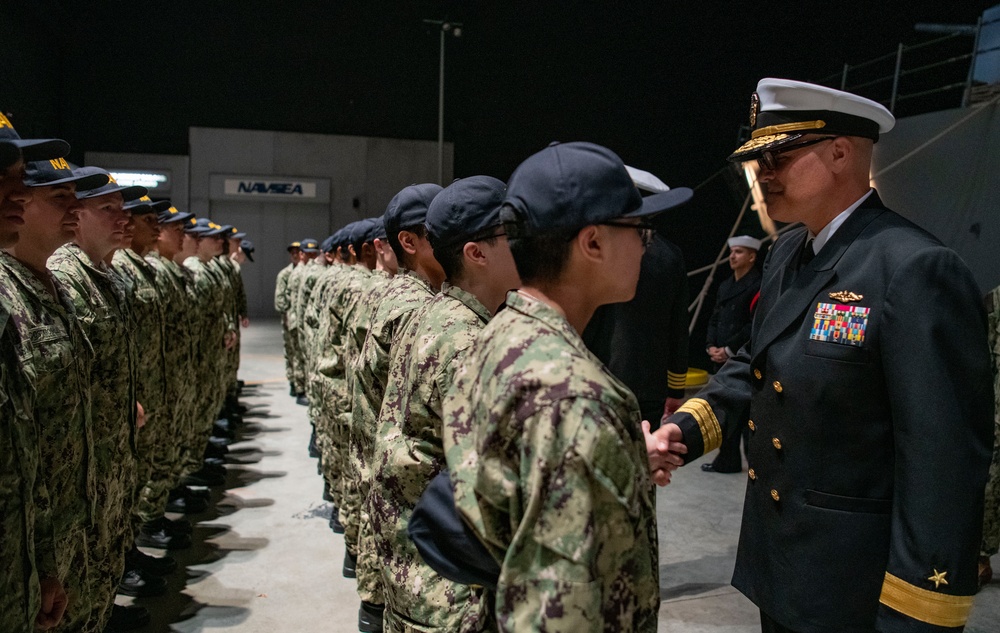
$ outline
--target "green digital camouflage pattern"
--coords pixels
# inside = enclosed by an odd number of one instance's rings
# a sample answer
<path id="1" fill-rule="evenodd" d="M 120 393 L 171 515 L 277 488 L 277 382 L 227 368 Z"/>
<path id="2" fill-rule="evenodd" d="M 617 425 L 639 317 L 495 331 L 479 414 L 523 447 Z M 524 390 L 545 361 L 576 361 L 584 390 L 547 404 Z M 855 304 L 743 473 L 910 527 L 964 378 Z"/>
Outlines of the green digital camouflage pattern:
<path id="1" fill-rule="evenodd" d="M 408 535 L 407 526 L 413 509 L 431 480 L 445 465 L 442 438 L 441 401 L 452 385 L 454 373 L 491 315 L 476 297 L 457 287 L 445 284 L 441 293 L 416 310 L 393 346 L 386 390 L 379 416 L 379 431 L 375 437 L 374 481 L 369 494 L 369 510 L 375 548 L 381 570 L 386 603 L 385 630 L 390 632 L 425 631 L 482 631 L 489 619 L 481 588 L 474 589 L 445 579 L 424 563 Z"/>
<path id="2" fill-rule="evenodd" d="M 16 353 L 17 335 L 4 302 L 0 297 L 0 535 L 0 608 L 0 631 L 31 631 L 40 606 L 39 581 L 35 559 L 36 520 L 42 515 L 36 514 L 36 497 L 42 496 L 35 486 L 44 486 L 40 476 L 38 434 L 32 411 L 32 391 L 22 374 Z M 1 272 L 0 283 L 7 283 Z"/>
<path id="3" fill-rule="evenodd" d="M 221 408 L 225 391 L 223 377 L 225 338 L 231 324 L 226 312 L 222 282 L 213 269 L 195 257 L 190 257 L 183 263 L 192 273 L 192 280 L 188 287 L 194 319 L 190 324 L 197 339 L 195 346 L 195 382 L 199 397 L 196 411 L 195 434 L 192 447 L 187 456 L 187 469 L 191 472 L 200 468 L 203 460 L 203 451 L 211 433 L 212 426 Z"/>
<path id="4" fill-rule="evenodd" d="M 993 453 L 985 495 L 983 542 L 981 550 L 982 555 L 991 556 L 1000 551 L 1000 286 L 989 293 L 987 297 L 989 324 L 989 341 L 993 363 L 995 404 L 995 433 Z"/>
<path id="5" fill-rule="evenodd" d="M 478 458 L 464 464 L 475 471 L 459 479 L 474 485 L 456 490 L 458 508 L 502 564 L 496 599 L 496 620 L 501 631 L 656 631 L 659 602 L 656 523 L 651 486 L 637 400 L 587 349 L 578 334 L 560 314 L 542 302 L 511 291 L 504 309 L 487 325 L 464 361 L 470 369 L 468 382 L 458 382 L 445 402 L 444 414 L 447 426 L 471 425 Z"/>
<path id="6" fill-rule="evenodd" d="M 167 413 L 167 375 L 176 369 L 167 365 L 165 332 L 166 298 L 156 283 L 156 269 L 141 256 L 130 249 L 122 249 L 114 255 L 113 266 L 128 282 L 128 298 L 135 325 L 134 336 L 138 365 L 142 369 L 136 373 L 135 398 L 144 407 L 145 425 L 137 435 L 138 465 L 138 498 L 135 514 L 137 524 L 157 518 L 162 512 L 162 506 L 158 506 L 156 496 L 143 492 L 157 481 L 169 478 L 173 467 L 175 430 L 170 426 L 171 418 Z"/>
<path id="7" fill-rule="evenodd" d="M 330 487 L 339 511 L 339 519 L 345 526 L 345 545 L 351 553 L 357 553 L 357 531 L 347 529 L 360 508 L 355 495 L 351 495 L 344 473 L 346 472 L 348 431 L 343 420 L 349 409 L 346 374 L 350 359 L 346 352 L 345 337 L 349 335 L 347 323 L 356 306 L 365 296 L 371 276 L 366 268 L 341 264 L 331 267 L 330 277 L 325 286 L 324 308 L 319 314 L 316 369 L 314 375 L 318 399 L 317 420 L 317 433 L 322 438 L 321 447 L 323 454 L 323 475 Z"/>
<path id="8" fill-rule="evenodd" d="M 372 540 L 373 536 L 367 506 L 368 494 L 371 487 L 371 468 L 374 456 L 374 439 L 377 431 L 378 419 L 387 382 L 389 365 L 398 334 L 404 329 L 416 310 L 428 302 L 435 294 L 427 282 L 411 271 L 400 269 L 384 289 L 382 300 L 374 310 L 366 338 L 354 365 L 354 377 L 351 391 L 350 460 L 362 507 L 359 517 L 357 578 L 358 592 L 363 601 L 379 604 L 383 603 L 380 571 Z"/>
<path id="9" fill-rule="evenodd" d="M 308 328 L 311 332 L 309 349 L 306 354 L 308 365 L 306 384 L 306 393 L 309 401 L 307 415 L 316 432 L 316 444 L 322 455 L 326 448 L 327 441 L 326 426 L 327 404 L 323 377 L 317 369 L 324 356 L 324 343 L 325 335 L 330 323 L 328 306 L 341 265 L 333 264 L 325 267 L 316 280 L 305 315 Z"/>
<path id="10" fill-rule="evenodd" d="M 290 273 L 287 285 L 288 307 L 286 313 L 291 349 L 292 381 L 297 393 L 303 393 L 305 389 L 305 377 L 303 364 L 303 351 L 300 347 L 299 322 L 300 311 L 297 305 L 301 284 L 307 268 L 306 264 L 299 264 Z M 286 347 L 286 355 L 289 353 Z"/>
<path id="11" fill-rule="evenodd" d="M 53 280 L 55 295 L 28 268 L 8 254 L 0 251 L 0 301 L 9 314 L 8 334 L 12 339 L 21 374 L 31 389 L 30 412 L 37 425 L 40 470 L 35 501 L 36 523 L 46 526 L 35 533 L 35 560 L 40 576 L 56 576 L 62 580 L 72 603 L 61 630 L 81 630 L 91 614 L 85 589 L 89 581 L 86 531 L 92 528 L 98 491 L 92 455 L 93 439 L 91 424 L 90 379 L 92 352 L 82 332 L 67 292 L 57 280 Z"/>
<path id="12" fill-rule="evenodd" d="M 193 444 L 200 435 L 196 430 L 198 391 L 192 388 L 192 377 L 196 375 L 196 328 L 200 326 L 193 302 L 188 293 L 188 286 L 193 283 L 193 274 L 186 268 L 153 252 L 146 257 L 154 270 L 156 285 L 165 298 L 165 350 L 167 367 L 171 368 L 167 374 L 166 387 L 169 421 L 168 426 L 176 430 L 171 446 L 171 472 L 168 480 L 144 489 L 142 495 L 149 498 L 148 504 L 162 508 L 167 504 L 169 491 L 178 484 L 189 462 L 188 456 L 190 452 L 200 450 Z"/>
<path id="13" fill-rule="evenodd" d="M 290 306 L 288 295 L 288 283 L 290 275 L 295 265 L 290 263 L 287 266 L 280 270 L 277 276 L 275 289 L 274 302 L 275 309 L 279 314 L 281 319 L 284 347 L 286 372 L 286 376 L 289 383 L 293 383 L 293 369 L 291 359 L 291 354 L 292 344 L 290 341 L 291 334 L 289 329 L 287 312 Z"/>
<path id="14" fill-rule="evenodd" d="M 86 590 L 92 605 L 91 620 L 101 631 L 109 616 L 118 583 L 124 570 L 124 554 L 133 542 L 132 512 L 137 497 L 136 390 L 137 363 L 133 319 L 126 297 L 122 280 L 105 264 L 93 265 L 87 255 L 74 243 L 59 248 L 48 262 L 53 273 L 66 287 L 75 312 L 94 354 L 90 377 L 92 402 L 91 422 L 97 498 L 94 528 L 88 534 L 88 570 L 90 582 Z"/>
<path id="15" fill-rule="evenodd" d="M 222 385 L 224 397 L 230 395 L 235 395 L 237 375 L 239 363 L 239 346 L 240 324 L 239 302 L 237 284 L 238 271 L 234 270 L 235 263 L 226 254 L 211 259 L 207 264 L 216 274 L 222 293 L 223 307 L 227 325 L 227 330 L 233 337 L 232 345 L 223 349 L 220 365 L 220 374 L 219 379 Z"/>

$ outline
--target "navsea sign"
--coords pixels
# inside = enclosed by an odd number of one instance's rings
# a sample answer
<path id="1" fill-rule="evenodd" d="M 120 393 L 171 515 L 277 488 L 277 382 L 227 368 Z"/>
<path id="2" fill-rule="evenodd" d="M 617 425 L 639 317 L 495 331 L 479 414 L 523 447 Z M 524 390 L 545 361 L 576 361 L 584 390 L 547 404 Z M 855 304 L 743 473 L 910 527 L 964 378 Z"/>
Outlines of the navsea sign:
<path id="1" fill-rule="evenodd" d="M 328 204 L 330 199 L 330 180 L 321 178 L 309 178 L 281 175 L 210 174 L 209 197 L 213 200 L 237 200 L 280 203 Z"/>
<path id="2" fill-rule="evenodd" d="M 227 178 L 224 182 L 224 193 L 228 196 L 252 196 L 279 197 L 288 198 L 292 197 L 313 199 L 317 197 L 317 187 L 315 182 L 301 181 L 291 181 Z"/>

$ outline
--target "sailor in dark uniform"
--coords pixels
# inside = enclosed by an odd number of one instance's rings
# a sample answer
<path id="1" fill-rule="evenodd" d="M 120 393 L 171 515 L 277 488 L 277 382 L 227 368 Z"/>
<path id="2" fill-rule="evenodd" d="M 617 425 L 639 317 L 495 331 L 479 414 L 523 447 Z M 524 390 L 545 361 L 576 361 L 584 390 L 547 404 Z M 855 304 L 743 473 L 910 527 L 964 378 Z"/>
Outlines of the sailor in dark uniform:
<path id="1" fill-rule="evenodd" d="M 747 235 L 731 237 L 726 241 L 730 249 L 729 262 L 733 275 L 720 284 L 717 294 L 716 304 L 710 319 L 707 334 L 706 350 L 715 365 L 716 372 L 750 340 L 752 316 L 760 288 L 761 276 L 756 264 L 757 256 L 762 241 Z M 742 471 L 742 460 L 740 452 L 740 437 L 746 442 L 749 437 L 747 429 L 743 429 L 724 438 L 718 454 L 713 462 L 702 464 L 701 469 L 707 472 L 737 473 Z"/>
<path id="2" fill-rule="evenodd" d="M 758 84 L 751 116 L 752 138 L 731 156 L 732 161 L 758 160 L 769 214 L 774 220 L 804 224 L 779 238 L 766 258 L 751 339 L 695 399 L 688 401 L 656 434 L 672 441 L 682 435 L 689 461 L 714 448 L 735 424 L 750 429 L 747 491 L 733 584 L 760 608 L 763 631 L 895 632 L 959 630 L 964 626 L 976 591 L 984 487 L 991 455 L 993 405 L 985 317 L 973 277 L 960 258 L 931 235 L 886 208 L 868 182 L 873 142 L 895 124 L 892 115 L 877 103 L 840 91 L 789 80 L 765 79 Z"/>

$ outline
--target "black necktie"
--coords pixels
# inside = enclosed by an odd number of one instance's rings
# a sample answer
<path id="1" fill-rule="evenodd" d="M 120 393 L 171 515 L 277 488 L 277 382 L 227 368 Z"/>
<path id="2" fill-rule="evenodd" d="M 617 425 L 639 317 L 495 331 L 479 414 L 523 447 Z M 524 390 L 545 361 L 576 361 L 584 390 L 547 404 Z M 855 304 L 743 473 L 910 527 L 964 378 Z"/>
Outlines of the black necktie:
<path id="1" fill-rule="evenodd" d="M 807 239 L 799 260 L 799 269 L 803 268 L 809 264 L 814 259 L 815 255 L 813 247 L 813 238 Z"/>

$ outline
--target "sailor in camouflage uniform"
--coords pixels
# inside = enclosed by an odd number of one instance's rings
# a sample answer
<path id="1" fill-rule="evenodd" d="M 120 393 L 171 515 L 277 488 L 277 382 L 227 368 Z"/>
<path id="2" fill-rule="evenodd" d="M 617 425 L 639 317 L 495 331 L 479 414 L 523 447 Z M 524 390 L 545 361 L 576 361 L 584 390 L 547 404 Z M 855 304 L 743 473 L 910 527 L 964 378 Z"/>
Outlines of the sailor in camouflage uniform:
<path id="1" fill-rule="evenodd" d="M 0 259 L 0 297 L 0 455 L 0 557 L 0 630 L 16 632 L 50 628 L 59 622 L 66 606 L 66 595 L 57 573 L 47 484 L 41 467 L 40 424 L 35 418 L 35 399 L 37 395 L 22 368 L 19 346 L 19 329 L 9 313 L 20 305 L 13 280 L 8 277 Z M 20 139 L 5 117 L 0 114 L 0 248 L 11 248 L 18 240 L 24 213 L 24 205 L 31 200 L 31 193 L 22 181 L 24 166 L 22 153 L 33 161 L 59 158 L 69 151 L 64 141 Z"/>
<path id="2" fill-rule="evenodd" d="M 300 289 L 309 269 L 307 264 L 319 255 L 319 245 L 317 241 L 311 238 L 304 238 L 300 244 L 300 263 L 290 272 L 287 287 L 289 307 L 287 312 L 290 337 L 292 344 L 292 361 L 293 381 L 298 404 L 305 406 L 306 402 L 305 392 L 306 380 L 304 363 L 306 351 L 302 349 L 303 339 L 300 329 L 301 325 L 302 307 L 298 301 L 300 297 Z"/>
<path id="3" fill-rule="evenodd" d="M 73 239 L 82 206 L 73 193 L 78 189 L 82 191 L 108 184 L 106 175 L 76 177 L 63 159 L 27 163 L 24 182 L 31 188 L 31 198 L 24 206 L 24 222 L 18 243 L 0 254 L 4 277 L 0 290 L 17 333 L 16 347 L 22 370 L 35 394 L 33 411 L 40 433 L 40 463 L 48 465 L 43 477 L 49 498 L 39 511 L 48 511 L 52 526 L 55 577 L 63 580 L 68 596 L 68 609 L 60 631 L 92 631 L 91 617 L 94 605 L 91 598 L 88 536 L 98 529 L 99 480 L 94 452 L 95 437 L 91 419 L 91 378 L 93 351 L 82 331 L 69 290 L 48 270 L 46 262 L 58 247 Z"/>
<path id="4" fill-rule="evenodd" d="M 444 277 L 443 271 L 435 259 L 423 225 L 429 204 L 441 189 L 437 184 L 422 184 L 405 187 L 390 202 L 383 217 L 388 239 L 397 257 L 399 269 L 384 291 L 383 298 L 374 311 L 366 338 L 355 363 L 355 380 L 351 390 L 350 456 L 353 476 L 359 488 L 360 500 L 365 505 L 371 484 L 371 471 L 378 414 L 386 387 L 390 357 L 397 352 L 395 345 L 398 335 L 413 316 L 414 311 L 429 301 L 439 289 Z M 358 590 L 362 600 L 359 624 L 363 630 L 381 630 L 383 601 L 378 564 L 371 542 L 372 533 L 363 504 L 359 525 L 358 556 Z"/>
<path id="5" fill-rule="evenodd" d="M 502 181 L 482 175 L 455 181 L 436 196 L 429 206 L 425 224 L 435 255 L 447 277 L 440 294 L 415 312 L 395 343 L 375 441 L 373 483 L 369 497 L 370 516 L 386 600 L 385 629 L 392 632 L 427 631 L 478 631 L 491 629 L 489 600 L 481 588 L 472 588 L 442 578 L 421 559 L 406 530 L 412 510 L 433 477 L 445 466 L 442 441 L 441 398 L 450 390 L 456 369 L 462 365 L 478 334 L 502 302 L 507 291 L 520 283 L 498 216 L 506 189 Z"/>
<path id="6" fill-rule="evenodd" d="M 288 292 L 288 283 L 292 270 L 297 266 L 300 255 L 300 241 L 295 241 L 288 245 L 287 249 L 291 262 L 279 271 L 276 280 L 274 300 L 275 311 L 279 313 L 281 319 L 284 347 L 286 374 L 290 387 L 290 395 L 296 395 L 293 379 L 292 353 L 293 344 L 290 340 L 291 335 L 288 323 L 288 311 L 290 307 Z"/>
<path id="7" fill-rule="evenodd" d="M 525 160 L 512 175 L 501 216 L 523 286 L 507 295 L 506 305 L 485 327 L 464 360 L 467 376 L 444 401 L 445 428 L 471 426 L 475 452 L 449 468 L 457 471 L 456 507 L 501 564 L 495 607 L 500 631 L 656 631 L 659 606 L 656 517 L 646 446 L 636 398 L 586 347 L 579 335 L 598 305 L 629 300 L 635 293 L 645 242 L 653 233 L 640 219 L 688 200 L 691 190 L 677 189 L 642 199 L 618 156 L 602 147 L 586 143 L 554 144 Z"/>
<path id="8" fill-rule="evenodd" d="M 129 213 L 123 207 L 122 187 L 112 182 L 100 188 L 76 193 L 82 204 L 74 240 L 56 251 L 49 263 L 54 275 L 67 289 L 76 314 L 94 354 L 91 374 L 93 459 L 98 497 L 94 506 L 94 529 L 88 535 L 88 599 L 91 603 L 90 625 L 100 632 L 111 615 L 111 607 L 125 571 L 124 556 L 133 543 L 132 515 L 138 487 L 136 378 L 138 369 L 134 333 L 134 323 L 123 280 L 107 265 L 115 250 L 121 247 Z M 147 582 L 134 572 L 122 582 L 122 588 L 148 595 L 162 593 L 166 585 L 161 578 Z M 106 180 L 108 176 L 93 168 L 82 168 L 72 173 L 80 176 L 99 175 Z"/>

